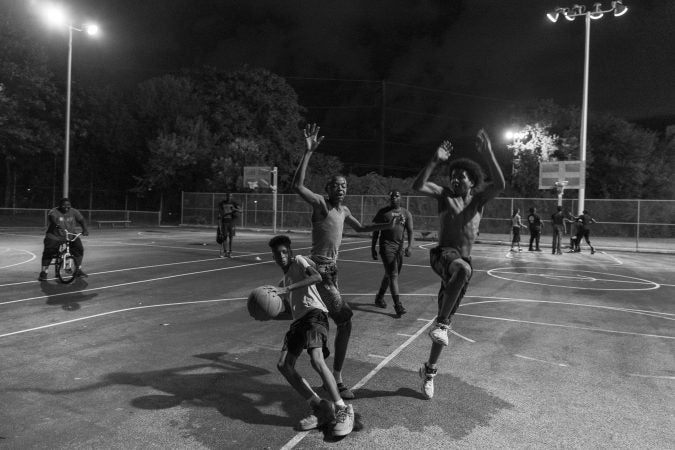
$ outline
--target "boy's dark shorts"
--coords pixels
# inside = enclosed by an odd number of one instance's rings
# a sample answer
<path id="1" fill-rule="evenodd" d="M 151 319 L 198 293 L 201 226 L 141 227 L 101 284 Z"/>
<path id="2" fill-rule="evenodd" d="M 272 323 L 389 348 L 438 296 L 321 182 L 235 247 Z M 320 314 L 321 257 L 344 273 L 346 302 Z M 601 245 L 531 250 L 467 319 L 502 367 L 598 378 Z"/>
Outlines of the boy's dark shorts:
<path id="1" fill-rule="evenodd" d="M 234 222 L 230 220 L 224 220 L 222 221 L 221 222 L 221 231 L 223 235 L 230 237 L 230 238 L 235 236 L 236 232 L 236 230 Z"/>
<path id="2" fill-rule="evenodd" d="M 331 355 L 327 346 L 329 325 L 326 313 L 318 309 L 314 309 L 306 314 L 301 318 L 293 322 L 290 327 L 290 330 L 286 333 L 282 350 L 287 351 L 297 357 L 301 354 L 304 349 L 310 350 L 314 348 L 322 348 L 324 359 Z"/>
<path id="3" fill-rule="evenodd" d="M 384 266 L 387 275 L 396 274 L 401 272 L 403 261 L 403 251 L 402 246 L 398 245 L 380 245 L 380 257 Z"/>

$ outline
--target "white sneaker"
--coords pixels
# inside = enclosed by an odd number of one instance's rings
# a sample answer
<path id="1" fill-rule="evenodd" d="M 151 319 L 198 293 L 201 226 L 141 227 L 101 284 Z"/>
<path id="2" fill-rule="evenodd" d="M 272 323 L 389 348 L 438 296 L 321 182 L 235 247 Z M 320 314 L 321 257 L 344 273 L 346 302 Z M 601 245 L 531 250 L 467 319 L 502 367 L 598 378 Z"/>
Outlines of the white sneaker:
<path id="1" fill-rule="evenodd" d="M 427 367 L 425 362 L 420 368 L 418 372 L 420 377 L 423 381 L 422 382 L 421 391 L 426 399 L 432 399 L 434 394 L 434 388 L 433 379 L 436 375 L 438 369 L 431 369 Z"/>
<path id="2" fill-rule="evenodd" d="M 335 411 L 336 422 L 333 431 L 333 436 L 345 436 L 351 433 L 353 429 L 354 425 L 354 413 L 353 408 L 351 404 L 348 404 L 343 408 L 336 406 Z"/>
<path id="3" fill-rule="evenodd" d="M 449 342 L 448 335 L 448 330 L 450 330 L 450 325 L 447 325 L 436 322 L 435 327 L 429 331 L 429 335 L 432 341 L 436 343 L 440 344 L 444 346 L 448 346 Z"/>

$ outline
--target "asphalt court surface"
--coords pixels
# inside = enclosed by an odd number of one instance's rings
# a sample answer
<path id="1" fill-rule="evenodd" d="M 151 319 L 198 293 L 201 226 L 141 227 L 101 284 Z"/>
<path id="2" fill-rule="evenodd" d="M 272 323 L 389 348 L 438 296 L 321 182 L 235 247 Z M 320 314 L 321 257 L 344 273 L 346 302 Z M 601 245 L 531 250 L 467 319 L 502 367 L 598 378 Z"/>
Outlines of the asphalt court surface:
<path id="1" fill-rule="evenodd" d="M 381 262 L 371 260 L 369 237 L 345 237 L 340 255 L 340 289 L 355 311 L 352 339 L 343 373 L 345 381 L 355 389 L 356 430 L 340 441 L 317 430 L 300 434 L 292 427 L 308 412 L 305 404 L 279 374 L 275 366 L 288 321 L 256 322 L 248 316 L 244 300 L 253 287 L 276 283 L 282 276 L 266 248 L 270 234 L 239 231 L 231 259 L 219 259 L 214 230 L 156 228 L 96 231 L 85 239 L 85 270 L 91 275 L 70 285 L 36 281 L 43 241 L 41 230 L 0 230 L 0 447 L 13 448 L 675 448 L 675 303 L 675 255 L 608 252 L 550 255 L 550 251 L 511 253 L 506 246 L 478 244 L 473 250 L 474 277 L 454 321 L 450 347 L 442 355 L 434 400 L 423 400 L 416 368 L 428 357 L 430 343 L 427 332 L 435 316 L 439 279 L 428 266 L 428 242 L 417 242 L 410 258 L 405 258 L 399 286 L 408 314 L 397 320 L 387 294 L 388 309 L 374 308 L 373 299 L 383 273 Z M 306 254 L 310 245 L 309 234 L 290 233 L 296 253 Z M 320 382 L 303 355 L 297 367 L 319 391 Z"/>

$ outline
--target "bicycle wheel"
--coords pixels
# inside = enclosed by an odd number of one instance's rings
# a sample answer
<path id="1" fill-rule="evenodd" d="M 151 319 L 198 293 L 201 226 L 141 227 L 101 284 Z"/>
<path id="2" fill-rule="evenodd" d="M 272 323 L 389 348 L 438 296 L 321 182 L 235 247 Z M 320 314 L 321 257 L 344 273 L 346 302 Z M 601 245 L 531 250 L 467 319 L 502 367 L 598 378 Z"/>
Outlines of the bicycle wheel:
<path id="1" fill-rule="evenodd" d="M 56 266 L 57 275 L 60 281 L 65 284 L 71 283 L 75 279 L 76 269 L 77 268 L 75 260 L 73 256 L 69 254 L 61 256 L 57 259 Z"/>

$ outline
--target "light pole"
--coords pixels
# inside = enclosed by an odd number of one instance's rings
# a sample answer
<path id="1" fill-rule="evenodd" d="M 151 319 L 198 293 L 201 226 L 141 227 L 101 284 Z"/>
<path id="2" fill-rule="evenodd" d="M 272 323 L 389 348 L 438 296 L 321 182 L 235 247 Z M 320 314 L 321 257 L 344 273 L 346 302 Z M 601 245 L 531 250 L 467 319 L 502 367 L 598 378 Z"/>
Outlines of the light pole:
<path id="1" fill-rule="evenodd" d="M 563 8 L 559 7 L 546 14 L 549 20 L 556 23 L 561 13 L 567 21 L 572 21 L 577 17 L 583 16 L 585 19 L 585 43 L 584 64 L 583 87 L 582 108 L 580 132 L 580 160 L 583 166 L 586 161 L 587 131 L 589 68 L 590 30 L 591 20 L 596 20 L 602 18 L 605 13 L 613 12 L 614 16 L 620 16 L 626 13 L 628 9 L 621 0 L 616 0 L 611 2 L 611 8 L 603 11 L 601 3 L 595 3 L 592 11 L 588 11 L 584 5 L 575 5 L 570 8 Z M 585 208 L 585 181 L 579 189 L 579 214 L 581 214 Z"/>
<path id="2" fill-rule="evenodd" d="M 68 51 L 67 74 L 66 116 L 65 129 L 64 163 L 63 184 L 63 197 L 69 196 L 70 135 L 71 97 L 72 67 L 72 49 L 73 31 L 84 32 L 91 36 L 98 34 L 98 26 L 94 24 L 86 24 L 80 28 L 75 27 L 63 8 L 56 5 L 47 5 L 43 11 L 43 15 L 46 21 L 53 25 L 63 27 L 65 26 L 68 30 Z"/>

